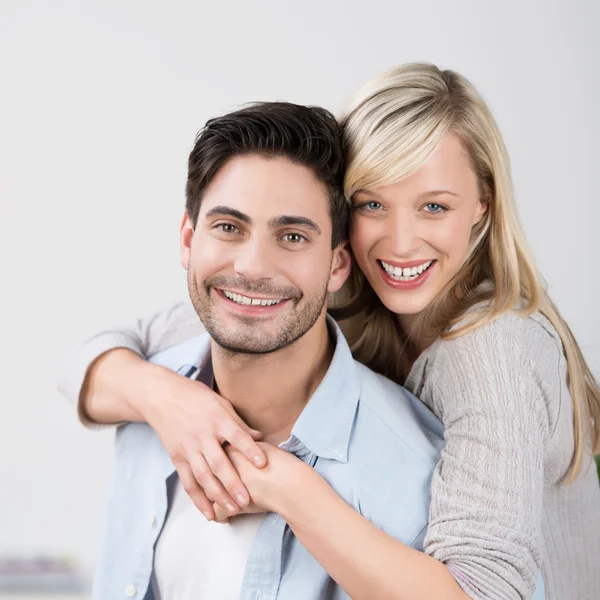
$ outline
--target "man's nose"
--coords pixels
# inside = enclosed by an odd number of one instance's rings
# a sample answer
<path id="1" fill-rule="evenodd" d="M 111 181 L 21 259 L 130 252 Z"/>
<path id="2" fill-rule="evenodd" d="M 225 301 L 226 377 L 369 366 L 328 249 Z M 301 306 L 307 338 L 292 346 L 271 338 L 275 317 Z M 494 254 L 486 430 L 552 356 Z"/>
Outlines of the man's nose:
<path id="1" fill-rule="evenodd" d="M 270 244 L 269 244 L 255 236 L 239 247 L 239 251 L 234 263 L 234 268 L 237 274 L 249 280 L 272 279 L 275 275 L 276 253 Z"/>

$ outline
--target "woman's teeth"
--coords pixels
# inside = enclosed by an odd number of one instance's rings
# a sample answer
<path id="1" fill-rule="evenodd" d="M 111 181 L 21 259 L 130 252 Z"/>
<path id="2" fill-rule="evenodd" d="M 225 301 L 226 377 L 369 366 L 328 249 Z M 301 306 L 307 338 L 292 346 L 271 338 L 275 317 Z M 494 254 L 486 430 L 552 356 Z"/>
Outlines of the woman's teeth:
<path id="1" fill-rule="evenodd" d="M 246 305 L 261 306 L 269 306 L 274 305 L 280 303 L 283 299 L 267 299 L 251 298 L 243 296 L 239 294 L 230 292 L 228 291 L 222 290 L 223 294 L 229 299 L 238 304 Z"/>
<path id="2" fill-rule="evenodd" d="M 392 278 L 399 281 L 411 281 L 416 279 L 432 265 L 433 261 L 428 261 L 420 265 L 410 268 L 406 268 L 396 267 L 381 260 L 381 264 L 388 275 Z"/>

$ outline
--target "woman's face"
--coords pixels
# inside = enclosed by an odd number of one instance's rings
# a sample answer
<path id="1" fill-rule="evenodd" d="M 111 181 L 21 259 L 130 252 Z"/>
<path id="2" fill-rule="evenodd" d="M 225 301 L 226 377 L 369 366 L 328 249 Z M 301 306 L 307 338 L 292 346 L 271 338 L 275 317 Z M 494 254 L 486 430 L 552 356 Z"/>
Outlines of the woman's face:
<path id="1" fill-rule="evenodd" d="M 478 182 L 469 157 L 458 136 L 450 133 L 417 172 L 401 182 L 360 191 L 353 196 L 350 240 L 356 260 L 376 293 L 388 309 L 401 317 L 414 317 L 426 308 L 461 267 L 468 250 L 472 228 L 484 217 L 486 205 L 481 202 Z"/>

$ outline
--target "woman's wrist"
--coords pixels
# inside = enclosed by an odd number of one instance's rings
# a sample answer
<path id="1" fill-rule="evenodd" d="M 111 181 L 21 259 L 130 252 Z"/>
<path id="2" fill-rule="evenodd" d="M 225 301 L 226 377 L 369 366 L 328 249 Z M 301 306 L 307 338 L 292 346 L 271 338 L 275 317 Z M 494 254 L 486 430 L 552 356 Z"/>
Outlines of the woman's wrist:
<path id="1" fill-rule="evenodd" d="M 89 367 L 80 392 L 79 402 L 80 412 L 87 420 L 97 423 L 116 423 L 126 421 L 138 421 L 143 420 L 139 412 L 131 401 L 135 394 L 131 389 L 134 385 L 139 385 L 142 380 L 137 368 L 146 362 L 129 349 L 121 348 L 115 348 L 99 356 Z"/>
<path id="2" fill-rule="evenodd" d="M 150 422 L 158 404 L 164 403 L 171 395 L 173 388 L 173 379 L 182 377 L 169 369 L 146 361 L 135 354 L 129 358 L 123 364 L 123 376 L 120 381 L 121 388 L 125 394 L 125 398 L 131 409 L 140 415 L 140 420 Z"/>
<path id="3" fill-rule="evenodd" d="M 274 488 L 269 495 L 270 510 L 282 516 L 290 524 L 297 520 L 302 520 L 304 514 L 309 514 L 314 504 L 318 504 L 320 488 L 324 485 L 330 487 L 313 468 L 294 457 L 293 461 L 286 465 L 281 475 L 275 478 Z"/>

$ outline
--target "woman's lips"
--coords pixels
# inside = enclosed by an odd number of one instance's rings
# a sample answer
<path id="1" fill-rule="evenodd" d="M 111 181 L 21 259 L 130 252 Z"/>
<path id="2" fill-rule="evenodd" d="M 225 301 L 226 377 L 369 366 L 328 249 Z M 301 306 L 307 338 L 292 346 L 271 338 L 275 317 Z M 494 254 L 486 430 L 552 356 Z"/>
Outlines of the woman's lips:
<path id="1" fill-rule="evenodd" d="M 377 262 L 379 270 L 385 283 L 392 288 L 400 290 L 412 290 L 421 287 L 428 279 L 432 270 L 436 267 L 437 261 L 432 261 L 432 264 L 424 271 L 413 279 L 402 281 L 394 278 L 387 272 L 379 260 Z M 424 263 L 416 261 L 414 264 L 406 263 L 406 268 L 413 266 L 417 266 Z"/>

